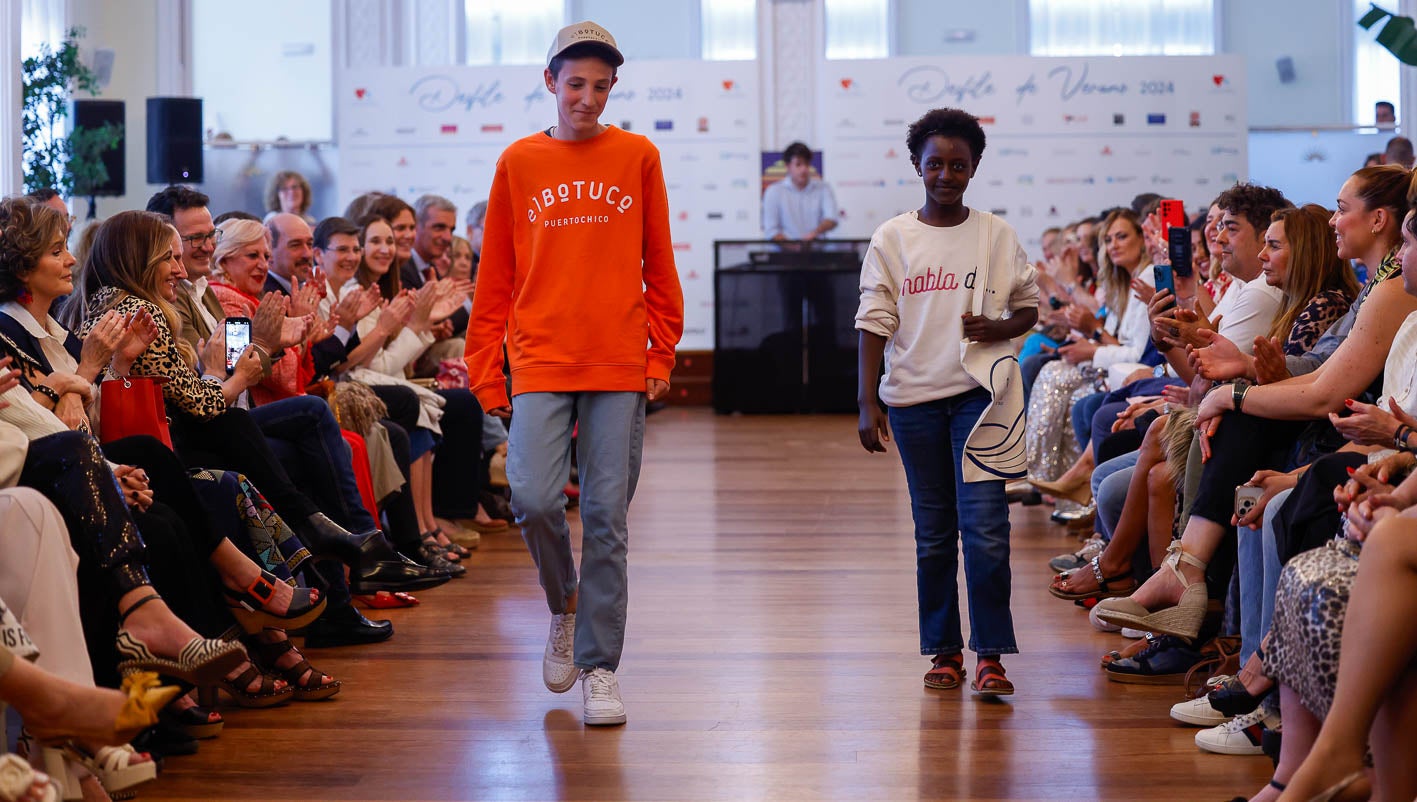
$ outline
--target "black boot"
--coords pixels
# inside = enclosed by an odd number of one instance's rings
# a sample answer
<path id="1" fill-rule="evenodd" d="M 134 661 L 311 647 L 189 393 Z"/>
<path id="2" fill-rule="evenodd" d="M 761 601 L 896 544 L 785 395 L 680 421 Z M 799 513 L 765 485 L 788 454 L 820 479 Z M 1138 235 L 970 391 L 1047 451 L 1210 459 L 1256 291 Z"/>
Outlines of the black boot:
<path id="1" fill-rule="evenodd" d="M 386 620 L 372 621 L 366 618 L 350 603 L 340 607 L 329 609 L 323 616 L 308 627 L 305 632 L 305 646 L 309 648 L 321 648 L 376 643 L 389 639 L 393 634 L 392 622 Z"/>
<path id="2" fill-rule="evenodd" d="M 349 532 L 321 513 L 315 513 L 307 518 L 296 533 L 313 554 L 338 560 L 356 571 L 380 561 L 397 561 L 398 556 L 381 531 L 376 529 L 357 534 Z"/>

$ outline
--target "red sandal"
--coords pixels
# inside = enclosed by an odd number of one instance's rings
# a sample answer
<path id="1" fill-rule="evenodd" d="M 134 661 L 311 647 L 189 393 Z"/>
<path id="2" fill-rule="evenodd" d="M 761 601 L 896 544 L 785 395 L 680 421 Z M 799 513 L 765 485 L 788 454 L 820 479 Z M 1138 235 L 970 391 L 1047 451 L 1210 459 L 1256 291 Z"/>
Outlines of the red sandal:
<path id="1" fill-rule="evenodd" d="M 960 654 L 947 657 L 936 657 L 932 659 L 932 669 L 924 674 L 924 685 L 929 688 L 947 690 L 959 687 L 966 675 Z"/>
<path id="2" fill-rule="evenodd" d="M 373 609 L 390 609 L 416 606 L 422 603 L 410 593 L 402 592 L 379 591 L 372 595 L 362 595 L 354 597 L 360 602 Z"/>
<path id="3" fill-rule="evenodd" d="M 978 675 L 971 685 L 972 692 L 985 696 L 997 696 L 1012 695 L 1015 691 L 1014 686 L 1006 677 L 1002 666 L 992 663 L 987 663 L 977 668 Z"/>

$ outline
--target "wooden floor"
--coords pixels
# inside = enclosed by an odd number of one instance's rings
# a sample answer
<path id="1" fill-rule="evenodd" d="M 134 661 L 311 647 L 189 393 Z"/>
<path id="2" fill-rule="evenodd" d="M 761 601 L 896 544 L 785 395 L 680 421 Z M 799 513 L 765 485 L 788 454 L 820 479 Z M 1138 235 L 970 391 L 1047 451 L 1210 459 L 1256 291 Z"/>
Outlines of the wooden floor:
<path id="1" fill-rule="evenodd" d="M 642 478 L 631 516 L 631 609 L 621 680 L 630 720 L 626 727 L 588 730 L 580 722 L 580 688 L 559 697 L 543 688 L 539 671 L 548 618 L 530 559 L 516 533 L 485 538 L 467 577 L 424 594 L 421 608 L 390 613 L 398 635 L 380 646 L 310 652 L 315 664 L 345 681 L 337 699 L 264 711 L 225 708 L 226 730 L 193 757 L 170 759 L 163 777 L 141 790 L 141 799 L 240 800 L 1025 800 L 1219 800 L 1256 791 L 1270 777 L 1267 758 L 1200 754 L 1193 745 L 1194 731 L 1166 717 L 1178 688 L 1112 684 L 1098 671 L 1098 656 L 1126 641 L 1091 631 L 1081 610 L 1046 594 L 1047 558 L 1072 547 L 1043 507 L 1013 508 L 1013 607 L 1022 653 L 1005 662 L 1020 692 L 1005 703 L 923 689 L 919 678 L 929 663 L 919 657 L 909 501 L 897 455 L 867 455 L 856 442 L 854 417 L 721 417 L 699 410 L 668 410 L 650 419 Z"/>

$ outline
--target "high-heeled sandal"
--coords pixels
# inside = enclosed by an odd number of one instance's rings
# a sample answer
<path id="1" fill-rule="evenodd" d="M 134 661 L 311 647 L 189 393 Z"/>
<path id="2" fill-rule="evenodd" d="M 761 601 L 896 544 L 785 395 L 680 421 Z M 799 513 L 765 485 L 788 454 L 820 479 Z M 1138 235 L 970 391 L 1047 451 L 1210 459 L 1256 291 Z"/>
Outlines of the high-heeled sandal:
<path id="1" fill-rule="evenodd" d="M 1089 599 L 1105 599 L 1128 595 L 1136 589 L 1137 585 L 1130 572 L 1106 578 L 1100 564 L 1100 555 L 1092 557 L 1088 564 L 1098 585 L 1096 590 L 1083 592 L 1079 591 L 1066 591 L 1051 583 L 1049 589 L 1050 594 L 1060 599 L 1074 601 Z M 1074 571 L 1061 573 L 1060 578 L 1065 581 Z M 1124 581 L 1128 583 L 1124 587 L 1116 586 Z M 1075 571 L 1083 571 L 1080 567 Z"/>
<path id="2" fill-rule="evenodd" d="M 37 784 L 43 785 L 43 789 L 39 797 L 40 802 L 55 802 L 59 798 L 55 781 L 50 777 L 40 772 L 36 772 L 26 761 L 14 754 L 4 754 L 0 759 L 0 802 L 17 802 L 30 794 L 31 788 Z"/>
<path id="3" fill-rule="evenodd" d="M 283 688 L 276 688 L 277 678 L 263 672 L 252 663 L 239 675 L 234 679 L 223 678 L 218 682 L 205 685 L 199 688 L 199 705 L 214 710 L 219 699 L 219 690 L 223 690 L 240 706 L 246 708 L 266 708 L 284 704 L 290 701 L 295 690 L 288 684 Z M 259 677 L 261 681 L 258 691 L 253 692 L 249 690 L 250 684 Z"/>
<path id="4" fill-rule="evenodd" d="M 175 658 L 160 657 L 152 652 L 145 643 L 127 631 L 120 629 L 116 641 L 117 651 L 121 659 L 117 667 L 120 674 L 126 675 L 141 671 L 151 671 L 197 686 L 214 684 L 244 661 L 246 657 L 238 643 L 196 637 L 187 642 Z M 120 624 L 141 606 L 162 597 L 155 593 L 136 602 L 120 615 Z"/>
<path id="5" fill-rule="evenodd" d="M 313 667 L 308 660 L 298 651 L 290 639 L 274 642 L 257 642 L 249 644 L 266 671 L 273 675 L 285 680 L 293 691 L 295 701 L 315 701 L 327 699 L 339 693 L 342 682 L 331 677 L 332 682 L 321 685 L 320 680 L 328 675 Z M 279 667 L 278 660 L 291 650 L 301 657 L 300 661 L 289 667 Z"/>
<path id="6" fill-rule="evenodd" d="M 112 736 L 105 735 L 104 740 L 127 741 L 157 721 L 161 711 L 183 692 L 181 687 L 160 685 L 158 675 L 151 672 L 140 671 L 127 674 L 123 679 L 121 690 L 128 696 L 114 720 Z M 43 722 L 26 722 L 26 731 L 41 745 L 60 745 L 65 742 L 86 736 L 79 733 L 42 729 Z"/>
<path id="7" fill-rule="evenodd" d="M 124 792 L 157 777 L 157 763 L 148 754 L 142 753 L 147 760 L 140 762 L 133 762 L 139 753 L 130 745 L 100 747 L 96 752 L 90 752 L 73 741 L 69 741 L 59 748 L 45 747 L 42 753 L 46 772 L 53 777 L 62 777 L 63 800 L 83 799 L 80 785 L 82 778 L 79 768 L 91 773 L 114 799 L 129 798 L 133 795 Z"/>
<path id="8" fill-rule="evenodd" d="M 194 739 L 207 739 L 217 737 L 224 728 L 224 721 L 219 712 L 199 705 L 193 706 L 180 710 L 170 708 L 163 713 L 162 719 L 164 723 Z"/>
<path id="9" fill-rule="evenodd" d="M 1204 571 L 1208 563 L 1184 551 L 1178 540 L 1170 545 L 1163 567 L 1171 570 L 1184 589 L 1178 602 L 1174 605 L 1152 611 L 1128 597 L 1103 600 L 1096 605 L 1098 618 L 1112 624 L 1160 634 L 1166 634 L 1193 640 L 1197 637 L 1208 606 L 1208 593 L 1204 580 L 1189 584 L 1179 569 L 1179 563 L 1186 563 Z"/>
<path id="10" fill-rule="evenodd" d="M 228 607 L 243 631 L 249 634 L 259 633 L 266 628 L 301 629 L 314 622 L 326 610 L 327 602 L 324 598 L 312 603 L 307 592 L 303 595 L 297 592 L 285 614 L 278 614 L 265 609 L 274 599 L 275 586 L 280 580 L 268 572 L 262 571 L 260 576 L 242 591 L 224 590 Z"/>

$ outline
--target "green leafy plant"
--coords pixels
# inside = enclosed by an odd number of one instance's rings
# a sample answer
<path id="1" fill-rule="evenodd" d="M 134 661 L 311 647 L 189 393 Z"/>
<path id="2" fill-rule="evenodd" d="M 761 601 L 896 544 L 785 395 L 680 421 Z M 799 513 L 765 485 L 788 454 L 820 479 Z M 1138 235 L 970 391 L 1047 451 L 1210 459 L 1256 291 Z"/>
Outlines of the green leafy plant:
<path id="1" fill-rule="evenodd" d="M 1387 22 L 1377 34 L 1376 41 L 1390 51 L 1396 57 L 1405 64 L 1417 66 L 1417 27 L 1411 17 L 1397 16 L 1373 3 L 1368 12 L 1358 21 L 1358 25 L 1366 30 L 1370 30 L 1378 23 L 1387 18 Z"/>
<path id="2" fill-rule="evenodd" d="M 124 127 L 110 122 L 95 128 L 76 128 L 66 136 L 62 134 L 64 120 L 69 117 L 69 100 L 73 93 L 84 92 L 96 96 L 98 92 L 97 76 L 79 60 L 78 39 L 83 36 L 83 28 L 70 28 L 58 50 L 42 45 L 40 54 L 23 60 L 22 135 L 25 189 L 30 192 L 52 187 L 67 196 L 90 195 L 110 178 L 101 157 L 120 143 Z"/>

